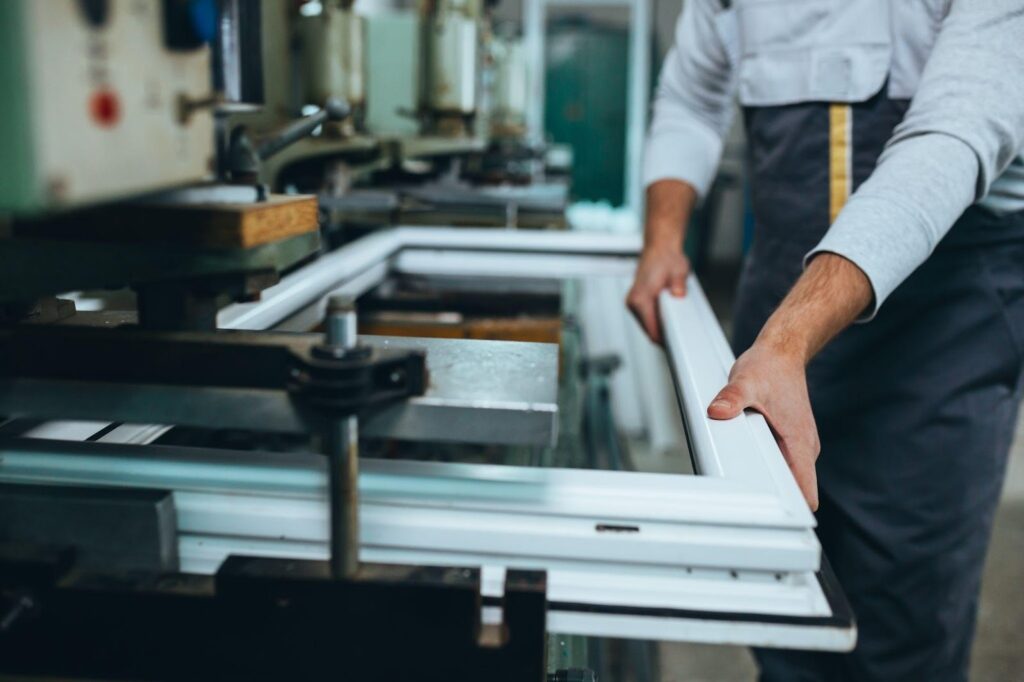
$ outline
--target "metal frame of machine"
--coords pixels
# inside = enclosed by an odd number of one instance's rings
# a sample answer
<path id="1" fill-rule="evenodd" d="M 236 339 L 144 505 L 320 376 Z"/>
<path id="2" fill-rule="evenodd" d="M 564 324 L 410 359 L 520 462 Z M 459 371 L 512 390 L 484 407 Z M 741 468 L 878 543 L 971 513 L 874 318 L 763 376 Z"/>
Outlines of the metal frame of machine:
<path id="1" fill-rule="evenodd" d="M 710 421 L 703 410 L 724 383 L 734 358 L 697 281 L 691 277 L 687 298 L 661 298 L 660 317 L 697 476 L 433 463 L 365 461 L 360 479 L 361 558 L 365 561 L 441 565 L 483 566 L 483 594 L 494 602 L 502 593 L 505 568 L 545 568 L 548 572 L 548 631 L 575 634 L 841 650 L 852 648 L 856 635 L 849 610 L 821 555 L 810 514 L 763 417 L 752 412 L 727 422 Z M 185 571 L 210 572 L 230 553 L 319 559 L 327 555 L 326 473 L 322 457 L 150 448 L 121 444 L 152 442 L 162 428 L 124 425 L 86 444 L 27 443 L 0 451 L 0 481 L 160 487 L 175 490 L 182 564 Z M 397 228 L 367 236 L 285 277 L 257 302 L 230 306 L 219 313 L 220 327 L 239 329 L 297 328 L 320 319 L 329 293 L 363 294 L 393 273 L 520 280 L 631 275 L 641 244 L 638 236 L 583 233 L 526 233 L 440 228 Z M 80 423 L 46 425 L 43 436 L 83 439 Z"/>

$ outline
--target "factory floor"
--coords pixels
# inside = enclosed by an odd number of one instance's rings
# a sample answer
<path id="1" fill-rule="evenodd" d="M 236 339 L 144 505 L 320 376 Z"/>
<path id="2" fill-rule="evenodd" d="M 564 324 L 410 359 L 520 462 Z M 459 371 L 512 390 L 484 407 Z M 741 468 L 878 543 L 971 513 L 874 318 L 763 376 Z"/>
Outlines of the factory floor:
<path id="1" fill-rule="evenodd" d="M 970 678 L 972 682 L 1002 682 L 1024 680 L 1024 649 L 1021 638 L 1024 627 L 1024 591 L 1020 582 L 1024 573 L 1024 413 L 1018 421 L 1017 434 L 1011 451 L 1009 468 L 1002 501 L 997 516 L 985 571 L 976 640 L 974 645 Z M 756 679 L 756 670 L 752 657 L 746 649 L 737 647 L 664 644 L 660 653 L 661 682 L 746 682 Z"/>

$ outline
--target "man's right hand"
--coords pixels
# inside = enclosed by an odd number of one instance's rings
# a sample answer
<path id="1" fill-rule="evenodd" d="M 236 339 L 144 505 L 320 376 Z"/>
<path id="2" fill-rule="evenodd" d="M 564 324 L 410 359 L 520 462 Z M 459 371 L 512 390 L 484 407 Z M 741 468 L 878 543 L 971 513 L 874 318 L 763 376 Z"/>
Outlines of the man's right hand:
<path id="1" fill-rule="evenodd" d="M 658 312 L 658 298 L 662 290 L 668 289 L 673 296 L 682 297 L 686 292 L 686 280 L 690 271 L 690 263 L 679 248 L 649 246 L 645 248 L 639 261 L 633 285 L 625 302 L 652 341 L 659 344 L 663 343 Z"/>
<path id="2" fill-rule="evenodd" d="M 663 179 L 649 185 L 646 194 L 645 246 L 638 264 L 633 286 L 625 302 L 652 341 L 658 344 L 663 343 L 658 312 L 658 299 L 661 292 L 667 289 L 677 298 L 686 294 L 686 280 L 690 271 L 690 265 L 681 248 L 685 240 L 685 229 L 697 199 L 696 190 L 689 183 L 675 179 Z"/>

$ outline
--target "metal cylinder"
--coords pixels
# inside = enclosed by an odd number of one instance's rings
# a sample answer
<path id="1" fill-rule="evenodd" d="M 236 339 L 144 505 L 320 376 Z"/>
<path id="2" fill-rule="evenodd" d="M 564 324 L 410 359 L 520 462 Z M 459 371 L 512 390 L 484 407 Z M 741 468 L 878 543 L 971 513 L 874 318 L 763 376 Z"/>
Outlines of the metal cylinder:
<path id="1" fill-rule="evenodd" d="M 213 45 L 213 71 L 215 88 L 222 93 L 226 103 L 264 104 L 262 45 L 263 38 L 261 8 L 259 0 L 221 0 L 217 30 Z"/>
<path id="2" fill-rule="evenodd" d="M 421 100 L 425 108 L 435 116 L 469 117 L 476 112 L 478 97 L 480 57 L 480 27 L 482 4 L 480 0 L 436 0 L 427 4 L 428 10 L 424 17 L 424 68 L 421 86 Z"/>
<path id="3" fill-rule="evenodd" d="M 366 96 L 364 48 L 364 19 L 349 8 L 326 3 L 319 14 L 302 17 L 300 23 L 300 36 L 302 44 L 305 80 L 305 103 L 321 105 L 331 97 L 344 98 L 355 111 L 364 108 Z"/>
<path id="4" fill-rule="evenodd" d="M 491 123 L 493 137 L 516 137 L 526 134 L 526 116 L 529 94 L 529 72 L 525 47 L 521 40 L 513 38 L 498 38 L 493 41 L 492 51 L 494 58 L 494 95 L 493 113 Z"/>
<path id="5" fill-rule="evenodd" d="M 330 345 L 348 349 L 355 347 L 357 340 L 357 321 L 355 303 L 355 299 L 352 295 L 338 294 L 329 297 L 327 304 L 326 317 L 326 341 Z"/>
<path id="6" fill-rule="evenodd" d="M 354 415 L 340 419 L 330 427 L 325 437 L 329 480 L 331 573 L 336 578 L 352 577 L 356 572 L 359 564 L 358 477 L 358 420 Z M 348 295 L 333 295 L 328 299 L 326 321 L 326 340 L 329 345 L 352 350 L 358 343 L 355 298 Z"/>
<path id="7" fill-rule="evenodd" d="M 359 462 L 358 451 L 358 421 L 355 416 L 343 418 L 333 426 L 327 438 L 329 463 L 328 468 L 329 479 L 331 574 L 337 578 L 351 577 L 357 572 L 359 564 L 359 527 L 358 512 L 359 506 L 358 483 Z"/>

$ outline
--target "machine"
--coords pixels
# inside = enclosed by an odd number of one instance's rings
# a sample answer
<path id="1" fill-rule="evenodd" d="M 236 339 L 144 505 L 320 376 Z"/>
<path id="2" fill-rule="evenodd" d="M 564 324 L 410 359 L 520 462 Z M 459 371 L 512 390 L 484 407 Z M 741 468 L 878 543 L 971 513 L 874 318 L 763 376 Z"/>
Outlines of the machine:
<path id="1" fill-rule="evenodd" d="M 353 80 L 308 66 L 301 83 L 317 82 L 325 101 L 304 116 L 278 108 L 272 74 L 281 64 L 251 57 L 279 47 L 263 1 L 89 1 L 5 2 L 5 71 L 18 94 L 0 113 L 1 172 L 18 184 L 0 197 L 0 675 L 93 679 L 319 679 L 331 675 L 361 680 L 595 680 L 593 650 L 606 638 L 848 650 L 856 640 L 854 620 L 813 533 L 814 522 L 762 417 L 751 413 L 729 422 L 710 422 L 702 408 L 724 382 L 733 357 L 696 279 L 687 298 L 661 300 L 667 368 L 680 410 L 670 416 L 688 435 L 673 472 L 647 472 L 614 426 L 611 377 L 637 340 L 622 312 L 587 314 L 597 288 L 621 301 L 641 245 L 637 235 L 434 226 L 383 226 L 343 243 L 320 236 L 330 197 L 289 193 L 267 178 L 267 168 L 298 149 L 365 143 L 372 93 L 360 113 Z M 51 102 L 88 103 L 95 92 L 118 93 L 117 116 L 100 126 L 90 106 L 50 115 Z M 357 20 L 307 28 L 342 59 Z M 467 7 L 441 4 L 464 39 L 436 49 L 434 68 L 469 35 Z M 105 62 L 93 81 L 65 86 L 83 65 Z M 656 386 L 638 386 L 639 400 L 656 408 Z M 598 337 L 619 349 L 621 358 L 593 352 Z M 332 22 L 356 8 L 324 3 Z M 55 172 L 66 178 L 66 191 L 53 192 Z M 645 347 L 643 358 L 658 363 L 662 353 Z"/>
<path id="2" fill-rule="evenodd" d="M 0 9 L 0 79 L 5 85 L 4 105 L 0 108 L 0 124 L 4 131 L 0 149 L 0 207 L 18 212 L 62 209 L 197 182 L 211 173 L 214 159 L 209 142 L 213 133 L 210 41 L 216 28 L 214 15 L 196 10 L 189 14 L 186 3 L 137 3 L 131 6 L 112 0 L 108 2 L 64 2 L 53 5 L 19 1 L 6 3 Z M 93 172 L 102 157 L 104 173 Z"/>
<path id="3" fill-rule="evenodd" d="M 519 41 L 494 37 L 490 19 L 490 4 L 483 2 L 422 2 L 412 8 L 367 10 L 351 3 L 327 2 L 283 3 L 273 0 L 255 3 L 263 25 L 264 107 L 259 112 L 241 112 L 231 117 L 233 123 L 246 125 L 256 137 L 284 124 L 288 118 L 321 107 L 332 96 L 347 101 L 353 115 L 323 128 L 262 164 L 261 180 L 275 190 L 289 188 L 318 195 L 325 210 L 324 231 L 336 244 L 382 225 L 429 223 L 442 213 L 449 224 L 562 229 L 570 189 L 564 177 L 548 171 L 546 146 L 527 142 L 521 120 L 527 67 Z"/>

